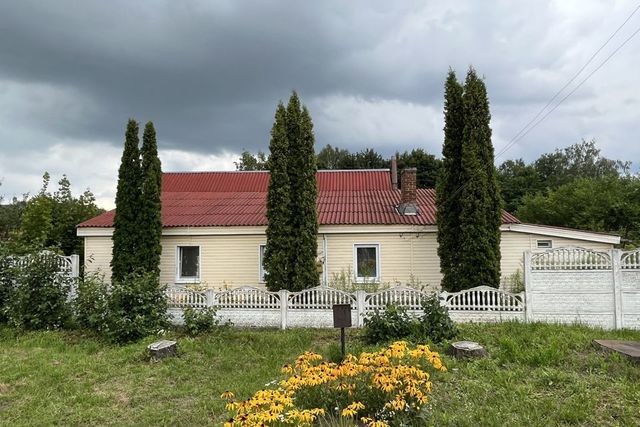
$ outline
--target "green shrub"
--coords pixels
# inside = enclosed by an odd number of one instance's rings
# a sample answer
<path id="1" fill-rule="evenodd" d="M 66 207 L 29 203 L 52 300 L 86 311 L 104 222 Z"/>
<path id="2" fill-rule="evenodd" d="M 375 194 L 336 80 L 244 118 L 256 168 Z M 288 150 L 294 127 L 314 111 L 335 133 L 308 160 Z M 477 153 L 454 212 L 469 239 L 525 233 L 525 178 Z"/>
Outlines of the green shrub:
<path id="1" fill-rule="evenodd" d="M 454 338 L 457 333 L 457 327 L 450 317 L 446 308 L 441 306 L 437 295 L 433 294 L 422 301 L 422 315 L 415 317 L 409 314 L 406 308 L 393 304 L 388 304 L 384 311 L 377 311 L 366 316 L 364 322 L 363 339 L 370 344 L 377 344 L 399 339 L 407 339 L 419 343 L 430 341 L 435 343 Z"/>
<path id="2" fill-rule="evenodd" d="M 456 325 L 450 317 L 447 308 L 441 305 L 438 296 L 434 293 L 422 301 L 423 314 L 418 318 L 417 327 L 413 332 L 412 336 L 415 341 L 423 342 L 428 340 L 437 343 L 454 338 L 458 332 Z"/>
<path id="3" fill-rule="evenodd" d="M 167 304 L 165 292 L 166 286 L 160 285 L 157 275 L 151 273 L 143 274 L 134 273 L 119 281 L 112 282 L 112 290 L 108 300 L 108 309 L 105 333 L 108 339 L 113 342 L 124 343 L 136 341 L 146 336 L 157 333 L 168 325 Z"/>
<path id="4" fill-rule="evenodd" d="M 364 324 L 363 339 L 370 344 L 384 343 L 396 339 L 406 338 L 410 336 L 414 327 L 416 320 L 407 312 L 406 308 L 393 304 L 387 304 L 384 311 L 377 310 L 365 317 Z"/>
<path id="5" fill-rule="evenodd" d="M 76 325 L 82 328 L 93 330 L 100 333 L 104 332 L 109 308 L 109 288 L 104 280 L 104 276 L 96 273 L 89 273 L 78 283 L 77 294 L 74 303 L 74 310 Z"/>
<path id="6" fill-rule="evenodd" d="M 14 287 L 14 272 L 12 266 L 10 256 L 3 256 L 0 252 L 0 325 L 9 322 L 9 306 L 10 300 Z"/>
<path id="7" fill-rule="evenodd" d="M 220 320 L 216 316 L 217 309 L 213 307 L 201 308 L 196 308 L 188 307 L 183 310 L 184 328 L 187 334 L 191 336 L 195 336 L 201 334 L 210 332 L 215 329 L 222 326 L 226 326 L 228 324 L 221 325 Z"/>
<path id="8" fill-rule="evenodd" d="M 67 324 L 71 318 L 71 309 L 68 299 L 72 287 L 77 279 L 58 272 L 57 256 L 51 253 L 38 253 L 28 255 L 24 258 L 24 262 L 10 268 L 13 286 L 8 293 L 8 303 L 6 307 L 6 314 L 10 323 L 15 326 L 27 329 L 55 329 L 60 328 Z"/>

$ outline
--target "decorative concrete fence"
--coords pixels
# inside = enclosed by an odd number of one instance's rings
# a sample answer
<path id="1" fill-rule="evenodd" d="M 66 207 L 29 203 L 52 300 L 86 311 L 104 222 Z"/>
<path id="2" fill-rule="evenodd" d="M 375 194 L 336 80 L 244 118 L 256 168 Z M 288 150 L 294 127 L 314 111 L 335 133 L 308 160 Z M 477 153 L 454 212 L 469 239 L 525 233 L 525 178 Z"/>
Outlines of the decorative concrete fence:
<path id="1" fill-rule="evenodd" d="M 170 312 L 175 323 L 182 324 L 182 310 L 187 307 L 199 308 L 216 307 L 218 317 L 224 321 L 229 320 L 235 325 L 249 327 L 279 327 L 284 329 L 290 327 L 333 327 L 332 305 L 337 304 L 350 304 L 355 327 L 361 327 L 366 314 L 379 310 L 384 310 L 387 304 L 393 303 L 406 307 L 411 314 L 418 315 L 422 312 L 422 303 L 430 294 L 416 289 L 405 287 L 395 287 L 372 293 L 361 291 L 350 293 L 327 287 L 317 287 L 294 293 L 284 290 L 277 292 L 271 292 L 253 287 L 243 287 L 223 292 L 191 289 L 185 286 L 170 286 L 167 291 Z M 514 294 L 488 287 L 481 287 L 455 293 L 439 293 L 440 303 L 449 308 L 449 312 L 453 319 L 459 321 L 480 321 L 493 322 L 507 320 L 524 320 L 524 294 Z"/>
<path id="2" fill-rule="evenodd" d="M 525 292 L 515 294 L 485 286 L 482 286 L 455 293 L 440 292 L 441 304 L 447 307 L 450 315 L 453 320 L 459 322 L 479 322 L 526 321 L 525 300 Z"/>
<path id="3" fill-rule="evenodd" d="M 528 321 L 568 323 L 579 323 L 611 329 L 627 328 L 640 329 L 640 250 L 626 252 L 616 249 L 605 251 L 598 251 L 575 247 L 563 247 L 539 253 L 526 252 L 524 260 L 524 275 L 526 294 L 526 317 Z"/>
<path id="4" fill-rule="evenodd" d="M 459 322 L 492 322 L 509 321 L 565 323 L 579 323 L 606 328 L 627 328 L 640 329 L 640 250 L 625 252 L 618 250 L 598 251 L 574 247 L 563 247 L 538 253 L 524 252 L 525 292 L 513 293 L 485 286 L 454 293 L 438 292 L 439 303 L 447 308 L 452 319 Z M 407 287 L 395 287 L 372 293 L 361 291 L 350 293 L 326 287 L 318 287 L 294 293 L 286 291 L 272 292 L 252 287 L 244 287 L 222 292 L 207 290 L 200 291 L 183 286 L 170 286 L 167 291 L 171 313 L 176 323 L 182 323 L 182 310 L 187 307 L 217 307 L 219 317 L 240 326 L 259 327 L 332 327 L 332 305 L 337 304 L 350 304 L 355 327 L 361 327 L 365 316 L 392 303 L 406 307 L 411 314 L 418 315 L 422 312 L 422 301 L 431 294 Z"/>
<path id="5" fill-rule="evenodd" d="M 73 277 L 79 277 L 80 261 L 78 255 L 65 256 L 56 254 L 50 251 L 43 251 L 38 254 L 40 260 L 44 259 L 46 262 L 55 264 L 57 266 L 59 273 Z M 12 265 L 23 267 L 27 266 L 34 261 L 34 256 L 30 255 L 25 256 L 14 256 L 7 258 Z"/>

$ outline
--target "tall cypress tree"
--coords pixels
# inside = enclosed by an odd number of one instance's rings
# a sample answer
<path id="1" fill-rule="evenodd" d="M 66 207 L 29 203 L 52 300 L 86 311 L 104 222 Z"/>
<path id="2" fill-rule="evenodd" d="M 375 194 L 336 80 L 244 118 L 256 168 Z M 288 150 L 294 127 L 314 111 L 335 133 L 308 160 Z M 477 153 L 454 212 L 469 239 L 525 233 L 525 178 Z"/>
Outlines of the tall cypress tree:
<path id="1" fill-rule="evenodd" d="M 464 183 L 460 197 L 459 258 L 460 262 L 452 291 L 483 285 L 499 287 L 500 277 L 500 240 L 501 202 L 497 184 L 491 139 L 490 116 L 486 87 L 471 67 L 466 78 L 463 97 L 463 107 L 464 121 L 461 172 L 461 177 Z"/>
<path id="2" fill-rule="evenodd" d="M 118 182 L 116 196 L 116 211 L 114 221 L 113 244 L 111 265 L 113 281 L 120 281 L 138 268 L 138 251 L 141 234 L 139 227 L 138 214 L 141 207 L 141 184 L 142 178 L 139 147 L 138 123 L 131 118 L 128 122 L 125 137 L 125 143 L 118 174 Z"/>
<path id="3" fill-rule="evenodd" d="M 460 248 L 459 237 L 461 188 L 463 184 L 460 173 L 461 169 L 464 120 L 463 111 L 463 87 L 458 81 L 454 72 L 450 68 L 445 85 L 445 92 L 444 113 L 445 119 L 443 153 L 443 164 L 440 177 L 436 185 L 437 224 L 438 228 L 437 239 L 439 244 L 438 251 L 440 262 L 440 269 L 443 276 L 441 284 L 444 290 L 451 291 L 456 288 L 456 282 L 459 275 L 459 252 Z"/>
<path id="4" fill-rule="evenodd" d="M 158 155 L 155 129 L 152 122 L 148 122 L 145 126 L 141 151 L 142 194 L 141 209 L 138 217 L 141 240 L 139 248 L 139 264 L 141 268 L 158 276 L 160 272 L 159 266 L 162 249 L 161 242 L 162 229 L 161 206 L 161 194 L 162 176 L 161 163 Z"/>
<path id="5" fill-rule="evenodd" d="M 264 257 L 264 265 L 266 273 L 266 286 L 271 292 L 289 288 L 290 252 L 291 228 L 289 223 L 290 219 L 290 187 L 288 169 L 288 162 L 289 146 L 287 136 L 286 110 L 282 103 L 278 103 L 273 126 L 271 132 L 269 165 L 270 175 L 267 197 L 267 215 L 268 223 L 266 231 L 267 242 Z"/>
<path id="6" fill-rule="evenodd" d="M 318 220 L 317 207 L 317 185 L 316 176 L 317 168 L 315 151 L 314 147 L 315 143 L 312 120 L 306 106 L 301 111 L 298 95 L 294 92 L 290 100 L 287 112 L 288 129 L 292 132 L 289 135 L 289 174 L 291 186 L 291 196 L 290 221 L 292 232 L 290 284 L 290 290 L 297 291 L 319 285 L 319 276 L 316 263 L 317 253 Z M 294 119 L 298 125 L 293 124 Z"/>

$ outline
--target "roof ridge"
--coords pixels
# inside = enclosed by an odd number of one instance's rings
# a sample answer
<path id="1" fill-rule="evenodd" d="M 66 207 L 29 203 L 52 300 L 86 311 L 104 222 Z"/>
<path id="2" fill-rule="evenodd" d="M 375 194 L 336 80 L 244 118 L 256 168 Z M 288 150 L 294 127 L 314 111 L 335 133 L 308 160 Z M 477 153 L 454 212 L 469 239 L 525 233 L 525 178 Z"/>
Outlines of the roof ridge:
<path id="1" fill-rule="evenodd" d="M 271 171 L 265 170 L 255 170 L 253 171 L 175 171 L 163 172 L 163 174 L 185 175 L 190 174 L 200 174 L 223 173 L 268 173 Z"/>
<path id="2" fill-rule="evenodd" d="M 162 174 L 176 174 L 174 175 L 196 174 L 226 173 L 232 174 L 233 173 L 243 174 L 244 173 L 269 173 L 269 170 L 257 170 L 235 171 L 213 170 L 209 171 L 167 171 Z M 346 172 L 353 173 L 380 172 L 388 172 L 391 170 L 387 168 L 380 168 L 376 169 L 318 169 L 317 172 L 328 173 Z"/>

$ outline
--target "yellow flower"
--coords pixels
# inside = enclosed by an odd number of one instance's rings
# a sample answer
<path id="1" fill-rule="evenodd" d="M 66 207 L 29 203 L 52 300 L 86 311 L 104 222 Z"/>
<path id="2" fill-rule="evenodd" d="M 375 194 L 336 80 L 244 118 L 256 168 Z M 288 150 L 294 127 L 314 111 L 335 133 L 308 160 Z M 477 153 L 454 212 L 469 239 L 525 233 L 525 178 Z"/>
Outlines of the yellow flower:
<path id="1" fill-rule="evenodd" d="M 342 410 L 341 415 L 344 417 L 352 417 L 356 415 L 358 411 L 364 409 L 365 405 L 361 402 L 356 401 L 350 404 L 345 408 Z"/>
<path id="2" fill-rule="evenodd" d="M 367 423 L 367 426 L 372 427 L 388 427 L 388 424 L 382 421 L 377 420 L 370 418 L 366 418 L 366 422 L 364 417 L 363 419 L 362 417 L 362 421 Z"/>
<path id="3" fill-rule="evenodd" d="M 220 397 L 223 399 L 227 399 L 228 400 L 234 398 L 234 393 L 228 390 L 222 393 Z"/>

